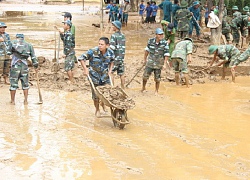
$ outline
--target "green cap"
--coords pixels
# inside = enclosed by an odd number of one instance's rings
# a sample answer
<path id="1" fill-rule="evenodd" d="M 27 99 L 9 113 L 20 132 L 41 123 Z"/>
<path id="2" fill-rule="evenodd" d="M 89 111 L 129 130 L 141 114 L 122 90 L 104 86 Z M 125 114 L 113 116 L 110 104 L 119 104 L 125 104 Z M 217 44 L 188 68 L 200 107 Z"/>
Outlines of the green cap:
<path id="1" fill-rule="evenodd" d="M 188 6 L 188 2 L 184 0 L 182 0 L 180 4 L 181 9 L 182 8 L 186 8 Z"/>
<path id="2" fill-rule="evenodd" d="M 243 9 L 243 11 L 248 12 L 249 12 L 249 7 L 247 6 L 246 5 Z"/>
<path id="3" fill-rule="evenodd" d="M 233 10 L 239 10 L 237 6 L 233 6 L 232 9 Z"/>
<path id="4" fill-rule="evenodd" d="M 209 54 L 213 54 L 218 48 L 218 46 L 214 45 L 210 45 L 208 49 L 209 53 Z"/>

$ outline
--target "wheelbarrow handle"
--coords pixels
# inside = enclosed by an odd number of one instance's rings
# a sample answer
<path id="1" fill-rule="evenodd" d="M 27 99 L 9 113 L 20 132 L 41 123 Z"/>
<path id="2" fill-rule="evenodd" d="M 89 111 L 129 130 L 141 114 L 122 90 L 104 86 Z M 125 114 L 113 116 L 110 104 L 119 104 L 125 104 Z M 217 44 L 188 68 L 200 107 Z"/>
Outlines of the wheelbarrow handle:
<path id="1" fill-rule="evenodd" d="M 96 92 L 96 89 L 94 85 L 92 80 L 88 74 L 87 76 L 93 90 Z"/>

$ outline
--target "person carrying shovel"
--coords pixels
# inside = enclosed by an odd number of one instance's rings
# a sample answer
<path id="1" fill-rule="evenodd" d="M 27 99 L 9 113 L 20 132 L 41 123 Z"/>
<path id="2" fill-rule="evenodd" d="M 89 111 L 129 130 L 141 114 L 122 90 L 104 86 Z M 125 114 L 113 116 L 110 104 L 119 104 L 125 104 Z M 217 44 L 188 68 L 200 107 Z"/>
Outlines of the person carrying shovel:
<path id="1" fill-rule="evenodd" d="M 74 51 L 75 45 L 75 39 L 73 35 L 72 34 L 70 28 L 71 30 L 72 22 L 69 20 L 67 20 L 63 22 L 64 24 L 63 29 L 64 27 L 64 31 L 61 31 L 63 30 L 57 28 L 57 26 L 54 27 L 59 31 L 62 42 L 63 40 L 64 49 L 64 53 L 63 57 L 65 58 L 65 64 L 64 68 L 68 75 L 69 79 L 69 83 L 74 83 L 73 71 L 72 71 L 75 65 L 74 63 L 75 57 L 75 49 Z"/>
<path id="2" fill-rule="evenodd" d="M 84 75 L 88 76 L 89 80 L 92 81 L 95 87 L 100 86 L 106 85 L 107 84 L 111 84 L 110 78 L 112 71 L 114 63 L 115 56 L 113 51 L 109 48 L 109 39 L 106 37 L 101 37 L 99 40 L 98 46 L 88 50 L 86 53 L 81 55 L 78 59 L 83 67 Z M 99 99 L 95 93 L 95 92 L 92 88 L 92 98 L 94 103 L 95 109 L 95 113 L 96 117 L 100 117 L 100 113 L 99 104 L 100 100 Z M 86 63 L 87 60 L 89 60 L 89 68 L 87 68 Z M 102 104 L 102 105 L 104 109 L 104 104 Z"/>
<path id="3" fill-rule="evenodd" d="M 29 75 L 28 60 L 27 60 L 30 56 L 34 68 L 35 68 L 36 73 L 38 73 L 38 62 L 32 45 L 24 40 L 24 35 L 22 34 L 16 34 L 16 40 L 13 40 L 9 48 L 10 50 L 9 55 L 12 54 L 11 68 L 10 71 L 10 86 L 11 104 L 15 104 L 15 98 L 16 90 L 18 87 L 18 81 L 21 80 L 22 87 L 24 95 L 24 104 L 27 105 L 28 103 L 27 99 L 28 99 L 29 79 Z"/>

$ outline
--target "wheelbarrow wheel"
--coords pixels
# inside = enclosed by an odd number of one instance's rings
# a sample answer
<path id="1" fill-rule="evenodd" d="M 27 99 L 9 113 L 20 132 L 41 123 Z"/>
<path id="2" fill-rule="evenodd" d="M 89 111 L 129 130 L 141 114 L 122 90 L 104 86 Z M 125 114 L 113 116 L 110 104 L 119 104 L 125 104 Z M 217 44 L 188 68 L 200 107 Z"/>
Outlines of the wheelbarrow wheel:
<path id="1" fill-rule="evenodd" d="M 120 123 L 114 120 L 113 121 L 115 126 L 121 128 L 119 129 L 123 129 L 125 126 L 125 124 L 124 124 L 126 121 L 126 115 L 124 110 L 116 109 L 114 111 L 114 116 L 116 119 L 117 120 L 121 122 L 125 122 L 124 123 Z"/>

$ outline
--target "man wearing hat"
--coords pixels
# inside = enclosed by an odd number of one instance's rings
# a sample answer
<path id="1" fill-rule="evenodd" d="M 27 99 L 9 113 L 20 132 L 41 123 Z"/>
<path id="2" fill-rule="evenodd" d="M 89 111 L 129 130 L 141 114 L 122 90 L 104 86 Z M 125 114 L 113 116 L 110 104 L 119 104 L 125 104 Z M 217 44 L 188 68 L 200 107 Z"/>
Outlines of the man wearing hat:
<path id="1" fill-rule="evenodd" d="M 125 88 L 124 83 L 125 85 L 125 78 L 124 74 L 125 68 L 124 64 L 125 50 L 126 46 L 125 45 L 126 41 L 125 37 L 123 33 L 121 33 L 121 29 L 122 25 L 120 21 L 117 20 L 117 21 L 112 22 L 112 27 L 114 32 L 111 36 L 110 41 L 110 47 L 114 52 L 115 58 L 114 62 L 114 66 L 112 70 L 112 76 L 113 86 L 114 84 L 114 73 L 117 72 L 117 73 L 120 77 L 121 83 L 121 88 L 123 89 Z"/>
<path id="2" fill-rule="evenodd" d="M 190 23 L 189 22 L 192 17 L 192 15 L 188 9 L 187 10 L 188 2 L 184 0 L 182 0 L 180 4 L 181 9 L 180 9 L 176 11 L 175 19 L 176 19 L 178 23 L 177 28 L 178 33 L 179 31 L 180 37 L 181 39 L 182 37 L 182 39 L 186 37 L 187 37 L 190 26 Z"/>
<path id="3" fill-rule="evenodd" d="M 200 34 L 200 28 L 199 24 L 200 18 L 200 10 L 199 5 L 200 7 L 199 1 L 195 1 L 193 4 L 193 6 L 189 8 L 189 12 L 190 11 L 192 15 L 192 19 L 190 21 L 189 33 L 189 37 L 192 38 L 193 28 L 194 26 L 196 30 L 197 39 L 198 38 L 199 40 Z"/>
<path id="4" fill-rule="evenodd" d="M 176 85 L 179 85 L 180 83 L 180 73 L 183 73 L 184 75 L 186 86 L 189 87 L 188 69 L 188 65 L 192 60 L 193 42 L 191 38 L 183 38 L 185 39 L 177 43 L 173 52 L 172 53 L 171 60 L 173 63 L 174 68 L 175 72 L 175 77 Z"/>
<path id="5" fill-rule="evenodd" d="M 72 23 L 69 19 L 61 23 L 64 23 L 63 29 L 65 30 L 63 31 L 59 29 L 55 26 L 55 28 L 59 31 L 62 42 L 63 40 L 64 49 L 64 53 L 63 57 L 65 58 L 65 64 L 64 68 L 67 73 L 67 74 L 69 78 L 69 83 L 74 83 L 73 75 L 73 71 L 72 71 L 74 67 L 75 55 L 75 49 L 74 51 L 75 45 L 75 39 L 70 30 L 72 25 Z"/>
<path id="6" fill-rule="evenodd" d="M 166 68 L 168 61 L 168 57 L 170 56 L 169 51 L 169 47 L 166 40 L 164 40 L 163 31 L 161 28 L 157 28 L 155 32 L 155 37 L 149 39 L 147 45 L 145 49 L 144 59 L 144 63 L 146 66 L 144 70 L 143 77 L 143 83 L 141 92 L 143 92 L 147 89 L 145 87 L 148 80 L 152 72 L 154 72 L 155 88 L 155 93 L 157 96 L 159 88 L 161 77 L 161 70 Z"/>
<path id="7" fill-rule="evenodd" d="M 232 8 L 233 14 L 233 18 L 237 17 L 241 15 L 241 12 L 239 12 L 238 6 L 233 6 Z"/>
<path id="8" fill-rule="evenodd" d="M 163 10 L 164 17 L 163 19 L 169 22 L 171 22 L 172 7 L 172 2 L 170 0 L 167 0 L 163 1 L 160 5 L 159 3 L 159 8 Z"/>
<path id="9" fill-rule="evenodd" d="M 220 46 L 214 45 L 210 45 L 208 49 L 209 53 L 210 54 L 214 54 L 213 60 L 210 63 L 208 67 L 211 67 L 215 61 L 218 61 L 217 57 L 220 57 L 218 58 L 223 60 L 223 61 L 216 65 L 219 66 L 223 64 L 222 75 L 222 80 L 226 79 L 225 78 L 225 71 L 227 67 L 231 68 L 232 77 L 232 81 L 235 82 L 235 71 L 234 67 L 238 62 L 238 57 L 240 56 L 240 52 L 235 46 L 230 44 L 231 45 L 218 45 Z"/>
<path id="10" fill-rule="evenodd" d="M 174 27 L 174 24 L 172 23 L 170 23 L 164 20 L 161 21 L 162 28 L 164 32 L 164 38 L 168 43 L 169 47 L 169 51 L 170 55 L 170 57 L 174 49 L 175 41 L 175 37 L 176 31 Z"/>
<path id="11" fill-rule="evenodd" d="M 0 22 L 0 68 L 3 69 L 3 73 L 4 81 L 5 84 L 9 84 L 8 80 L 9 68 L 10 58 L 8 54 L 7 53 L 9 49 L 7 48 L 10 46 L 11 42 L 9 34 L 5 32 L 5 30 L 7 27 L 5 23 L 4 22 Z"/>
<path id="12" fill-rule="evenodd" d="M 24 95 L 24 104 L 27 105 L 28 103 L 27 99 L 28 99 L 29 79 L 29 77 L 28 58 L 31 57 L 32 64 L 35 69 L 37 74 L 38 68 L 38 62 L 32 45 L 24 40 L 24 35 L 22 34 L 16 34 L 16 39 L 11 42 L 10 50 L 9 54 L 12 54 L 11 68 L 10 71 L 10 86 L 11 104 L 15 104 L 15 98 L 16 90 L 18 87 L 18 81 L 21 80 L 22 87 Z"/>
<path id="13" fill-rule="evenodd" d="M 72 22 L 72 17 L 71 13 L 67 12 L 65 12 L 63 16 L 64 16 L 64 21 L 69 20 L 70 20 L 72 24 L 71 29 L 70 29 L 73 36 L 75 37 L 75 27 Z"/>
<path id="14" fill-rule="evenodd" d="M 123 24 L 124 22 L 127 27 L 128 17 L 128 13 L 131 9 L 131 5 L 129 4 L 129 0 L 125 0 L 125 3 L 123 11 L 123 19 L 122 17 L 123 21 Z"/>
<path id="15" fill-rule="evenodd" d="M 116 7 L 116 2 L 114 1 L 112 5 L 111 7 L 110 5 L 110 12 L 109 23 L 111 19 L 111 23 L 112 22 L 118 19 L 117 15 L 119 12 L 119 10 L 117 6 Z M 112 0 L 111 1 L 112 3 Z"/>

